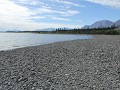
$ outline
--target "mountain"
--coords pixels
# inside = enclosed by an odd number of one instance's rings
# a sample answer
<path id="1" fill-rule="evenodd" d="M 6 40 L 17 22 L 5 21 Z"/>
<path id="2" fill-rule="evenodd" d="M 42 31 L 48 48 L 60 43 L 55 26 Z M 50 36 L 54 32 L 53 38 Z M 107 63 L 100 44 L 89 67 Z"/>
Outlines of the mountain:
<path id="1" fill-rule="evenodd" d="M 81 28 L 83 29 L 87 29 L 91 26 L 88 25 L 86 25 Z"/>
<path id="2" fill-rule="evenodd" d="M 57 29 L 54 28 L 46 28 L 42 29 L 38 29 L 35 31 L 53 31 Z"/>
<path id="3" fill-rule="evenodd" d="M 45 28 L 43 29 L 38 29 L 35 31 L 54 31 L 58 28 Z M 61 29 L 70 30 L 70 28 L 65 27 L 63 28 L 59 28 L 60 30 Z"/>
<path id="4" fill-rule="evenodd" d="M 113 25 L 113 22 L 108 20 L 100 20 L 102 21 L 98 21 L 94 23 L 89 27 L 92 28 L 99 28 L 97 27 L 102 28 L 107 27 Z"/>
<path id="5" fill-rule="evenodd" d="M 92 28 L 101 28 L 108 27 L 114 24 L 112 21 L 106 20 L 100 20 L 102 21 L 98 21 L 94 23 L 91 25 L 86 25 L 82 27 L 83 29 Z"/>
<path id="6" fill-rule="evenodd" d="M 104 20 L 98 21 L 94 23 L 91 25 L 86 25 L 81 28 L 83 29 L 92 28 L 96 28 L 100 27 L 98 28 L 111 27 L 112 25 L 116 25 L 115 26 L 120 28 L 120 19 L 115 22 L 114 22 L 108 20 Z"/>
<path id="7" fill-rule="evenodd" d="M 120 27 L 120 20 L 116 20 L 118 21 L 114 22 L 114 25 Z"/>

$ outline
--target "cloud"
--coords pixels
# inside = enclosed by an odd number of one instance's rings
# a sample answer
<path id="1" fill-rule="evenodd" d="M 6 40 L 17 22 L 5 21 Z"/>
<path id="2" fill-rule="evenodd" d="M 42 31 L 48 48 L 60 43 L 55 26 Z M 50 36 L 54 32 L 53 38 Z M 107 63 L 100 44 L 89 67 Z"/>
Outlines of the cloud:
<path id="1" fill-rule="evenodd" d="M 71 16 L 81 13 L 79 11 L 75 10 L 69 10 L 62 12 L 58 12 L 64 16 Z"/>
<path id="2" fill-rule="evenodd" d="M 66 21 L 70 21 L 70 19 L 64 18 L 55 17 L 51 17 L 51 19 L 56 20 Z"/>
<path id="3" fill-rule="evenodd" d="M 54 6 L 52 9 L 52 5 L 51 7 L 47 5 L 49 4 L 44 4 L 43 2 L 39 2 L 42 0 L 36 0 L 29 2 L 29 0 L 24 0 L 26 1 L 22 0 L 19 0 L 20 3 L 22 3 L 30 5 L 41 5 L 36 8 L 32 10 L 31 11 L 35 14 L 59 14 L 63 16 L 70 16 L 75 15 L 81 13 L 77 10 L 71 10 L 68 8 L 64 8 L 64 6 L 59 8 L 58 10 L 58 8 L 56 9 L 57 6 Z M 51 1 L 55 1 L 65 3 L 69 4 L 67 3 L 71 4 L 69 3 L 76 5 L 78 5 L 67 1 L 60 0 L 62 1 L 58 0 L 48 0 Z"/>
<path id="4" fill-rule="evenodd" d="M 14 3 L 8 0 L 0 0 L 0 15 L 4 15 L 13 16 L 25 16 L 23 17 L 28 16 L 29 16 L 33 13 L 29 12 L 29 9 L 21 6 L 17 5 Z"/>
<path id="5" fill-rule="evenodd" d="M 80 7 L 85 7 L 85 5 L 82 5 L 68 1 L 64 0 L 53 0 L 51 1 L 55 1 L 59 3 L 70 5 Z"/>
<path id="6" fill-rule="evenodd" d="M 23 4 L 26 5 L 36 5 L 34 6 L 39 5 L 44 5 L 44 3 L 40 1 L 43 1 L 41 0 L 11 0 L 17 3 Z"/>
<path id="7" fill-rule="evenodd" d="M 70 19 L 65 17 L 70 16 L 72 16 L 77 14 L 81 12 L 78 12 L 80 11 L 67 9 L 63 10 L 59 9 L 58 10 L 49 6 L 48 7 L 46 2 L 46 4 L 42 2 L 39 2 L 42 0 L 31 0 L 33 1 L 29 0 L 0 0 L 0 28 L 3 29 L 9 30 L 10 29 L 28 30 L 34 30 L 42 28 L 51 27 L 55 28 L 64 27 L 68 27 L 72 28 L 76 27 L 80 27 L 80 25 L 71 25 L 58 23 L 54 23 L 50 22 L 52 23 L 44 22 L 43 24 L 42 19 L 45 19 L 47 21 L 49 19 L 53 20 L 66 21 L 70 21 Z M 41 5 L 41 7 L 37 7 L 30 9 L 32 8 L 28 6 L 31 5 Z M 50 15 L 53 17 L 48 17 L 46 16 Z M 56 14 L 59 17 L 55 17 Z M 64 17 L 66 18 L 63 18 Z"/>
<path id="8" fill-rule="evenodd" d="M 96 3 L 108 6 L 115 7 L 116 8 L 120 8 L 120 0 L 86 0 L 94 3 Z"/>
<path id="9" fill-rule="evenodd" d="M 0 22 L 4 22 L 3 23 L 5 22 L 16 23 L 20 22 L 18 23 L 27 22 L 29 21 L 29 17 L 35 13 L 30 12 L 28 8 L 17 5 L 14 3 L 8 0 L 0 0 Z"/>
<path id="10" fill-rule="evenodd" d="M 44 5 L 45 6 L 49 5 L 49 3 L 47 4 L 43 2 L 46 0 L 11 0 L 13 1 L 17 1 L 15 2 L 23 4 L 36 5 L 34 6 L 38 5 L 41 6 L 39 5 Z M 79 3 L 74 3 L 69 0 L 70 1 L 66 0 L 47 0 L 48 3 L 48 1 L 51 2 L 55 2 L 60 3 L 65 5 L 69 5 L 79 7 L 85 7 L 85 5 L 77 4 Z"/>
<path id="11" fill-rule="evenodd" d="M 34 16 L 30 17 L 30 19 L 43 19 L 47 17 L 44 16 Z"/>

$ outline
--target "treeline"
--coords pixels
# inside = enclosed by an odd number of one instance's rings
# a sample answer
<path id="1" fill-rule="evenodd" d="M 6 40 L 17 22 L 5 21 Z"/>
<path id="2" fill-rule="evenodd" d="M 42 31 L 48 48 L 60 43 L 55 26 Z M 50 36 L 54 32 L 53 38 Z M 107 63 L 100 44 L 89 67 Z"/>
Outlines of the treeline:
<path id="1" fill-rule="evenodd" d="M 14 32 L 21 33 L 33 33 L 46 34 L 99 34 L 112 35 L 120 35 L 120 30 L 116 30 L 117 27 L 113 26 L 109 27 L 103 28 L 89 28 L 85 29 L 77 28 L 66 30 L 66 28 L 57 28 L 56 30 L 52 31 L 16 31 Z"/>
<path id="2" fill-rule="evenodd" d="M 111 27 L 103 28 L 91 28 L 83 29 L 77 28 L 69 30 L 61 29 L 60 28 L 56 29 L 57 30 L 53 32 L 56 33 L 57 33 L 68 34 L 66 33 L 71 34 L 104 34 L 109 35 L 107 34 L 114 35 L 120 34 L 120 31 L 118 30 L 114 30 L 117 28 L 114 26 Z"/>
<path id="3" fill-rule="evenodd" d="M 49 33 L 54 34 L 99 34 L 112 35 L 116 35 L 120 34 L 120 31 L 118 30 L 114 30 L 118 27 L 112 26 L 111 27 L 101 28 L 88 28 L 86 29 L 76 28 L 68 30 L 67 30 L 64 28 L 58 28 L 54 31 L 38 31 L 34 33 L 40 33 L 44 34 L 48 33 L 51 34 Z"/>

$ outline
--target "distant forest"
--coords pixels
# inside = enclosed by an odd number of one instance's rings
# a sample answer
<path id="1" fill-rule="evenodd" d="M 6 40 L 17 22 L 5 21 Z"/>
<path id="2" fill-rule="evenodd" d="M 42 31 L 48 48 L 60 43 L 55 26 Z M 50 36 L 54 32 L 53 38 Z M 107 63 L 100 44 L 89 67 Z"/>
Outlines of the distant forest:
<path id="1" fill-rule="evenodd" d="M 46 34 L 99 34 L 112 35 L 120 35 L 120 30 L 117 30 L 115 29 L 119 27 L 115 27 L 115 25 L 112 25 L 114 26 L 104 28 L 88 28 L 86 29 L 76 28 L 68 30 L 67 31 L 64 27 L 63 29 L 61 28 L 57 28 L 56 30 L 52 31 L 16 31 L 20 33 L 21 33 L 25 32 L 23 33 L 33 33 Z M 9 32 L 11 32 L 10 30 Z"/>

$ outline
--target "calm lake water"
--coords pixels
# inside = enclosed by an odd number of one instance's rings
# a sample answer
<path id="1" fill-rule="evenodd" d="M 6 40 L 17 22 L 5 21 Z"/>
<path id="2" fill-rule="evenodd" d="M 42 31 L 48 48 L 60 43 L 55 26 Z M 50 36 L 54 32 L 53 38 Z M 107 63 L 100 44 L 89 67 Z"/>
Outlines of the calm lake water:
<path id="1" fill-rule="evenodd" d="M 0 51 L 3 50 L 8 50 L 18 48 L 30 46 L 34 46 L 38 45 L 51 43 L 56 42 L 65 41 L 79 39 L 88 39 L 93 37 L 86 35 L 67 35 L 63 34 L 65 35 L 57 34 L 40 34 L 24 33 L 0 33 Z"/>

